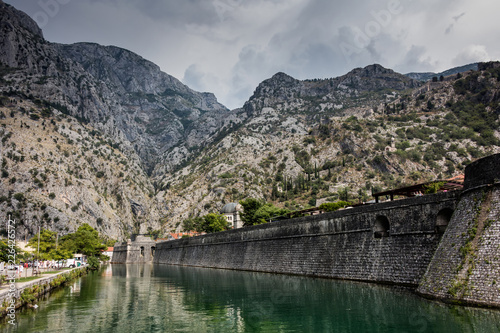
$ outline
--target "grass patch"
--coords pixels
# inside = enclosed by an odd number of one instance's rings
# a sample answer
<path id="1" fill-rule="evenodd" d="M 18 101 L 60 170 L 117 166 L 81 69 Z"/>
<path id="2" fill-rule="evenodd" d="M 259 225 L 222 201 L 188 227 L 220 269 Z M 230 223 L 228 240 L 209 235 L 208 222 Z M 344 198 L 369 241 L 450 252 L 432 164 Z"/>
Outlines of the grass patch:
<path id="1" fill-rule="evenodd" d="M 51 271 L 43 272 L 40 274 L 53 274 L 57 273 L 62 272 L 62 270 L 59 270 L 55 271 Z"/>
<path id="2" fill-rule="evenodd" d="M 15 280 L 16 283 L 20 283 L 27 282 L 38 279 L 41 277 L 39 276 L 33 276 L 29 277 L 25 277 L 21 278 Z"/>

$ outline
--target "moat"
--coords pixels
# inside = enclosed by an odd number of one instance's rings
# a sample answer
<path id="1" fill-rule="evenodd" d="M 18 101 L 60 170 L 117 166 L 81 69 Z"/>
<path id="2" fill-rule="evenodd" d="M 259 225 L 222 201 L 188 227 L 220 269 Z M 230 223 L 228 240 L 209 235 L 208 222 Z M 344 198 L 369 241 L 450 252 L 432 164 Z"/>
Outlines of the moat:
<path id="1" fill-rule="evenodd" d="M 39 308 L 19 310 L 17 314 L 18 327 L 2 323 L 0 327 L 3 332 L 221 332 L 439 332 L 500 332 L 500 311 L 456 306 L 426 300 L 405 289 L 371 284 L 295 276 L 163 265 L 147 265 L 109 265 L 98 273 L 88 275 L 57 291 L 38 303 Z"/>

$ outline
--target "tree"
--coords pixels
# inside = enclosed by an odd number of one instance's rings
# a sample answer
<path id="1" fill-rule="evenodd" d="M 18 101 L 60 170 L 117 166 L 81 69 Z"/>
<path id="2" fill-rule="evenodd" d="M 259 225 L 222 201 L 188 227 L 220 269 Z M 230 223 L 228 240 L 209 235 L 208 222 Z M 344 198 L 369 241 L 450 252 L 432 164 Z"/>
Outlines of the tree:
<path id="1" fill-rule="evenodd" d="M 189 218 L 184 220 L 183 223 L 183 230 L 186 231 L 190 231 L 203 232 L 204 226 L 204 219 L 201 217 L 195 217 L 193 218 Z"/>
<path id="2" fill-rule="evenodd" d="M 89 257 L 87 261 L 89 269 L 92 270 L 97 270 L 99 268 L 100 264 L 99 260 L 95 257 Z"/>
<path id="3" fill-rule="evenodd" d="M 339 194 L 339 198 L 344 201 L 348 201 L 349 199 L 349 193 L 350 189 L 349 187 L 345 187 L 345 188 L 340 189 L 338 193 Z"/>
<path id="4" fill-rule="evenodd" d="M 265 203 L 257 199 L 251 198 L 247 198 L 249 199 L 242 200 L 239 202 L 245 210 L 241 213 L 241 218 L 244 223 L 244 226 L 250 226 L 255 224 L 259 224 L 258 220 L 255 215 L 259 208 L 261 208 L 264 204 Z"/>
<path id="5" fill-rule="evenodd" d="M 211 233 L 223 231 L 228 229 L 228 225 L 227 220 L 224 215 L 217 214 L 213 213 L 211 213 L 204 216 L 204 231 L 208 233 Z"/>
<path id="6" fill-rule="evenodd" d="M 8 256 L 11 255 L 15 254 L 16 256 L 16 262 L 23 257 L 22 256 L 23 251 L 19 248 L 16 246 L 13 247 L 8 245 L 7 241 L 0 240 L 0 262 L 6 262 L 6 263 L 13 258 Z"/>
<path id="7" fill-rule="evenodd" d="M 89 257 L 94 256 L 100 257 L 102 251 L 106 250 L 106 246 L 101 241 L 98 232 L 86 223 L 81 226 L 78 229 L 75 233 L 66 235 L 62 240 L 64 248 L 68 249 L 72 253 L 81 253 Z"/>
<path id="8" fill-rule="evenodd" d="M 40 241 L 38 241 L 39 237 L 38 234 L 33 237 L 29 240 L 28 245 L 32 248 L 39 251 L 39 259 L 44 260 L 60 260 L 72 257 L 72 254 L 68 249 L 63 247 L 62 244 L 57 244 L 57 233 L 43 228 L 40 232 Z"/>
<path id="9" fill-rule="evenodd" d="M 261 224 L 269 222 L 272 218 L 284 215 L 289 212 L 289 210 L 276 207 L 270 203 L 267 203 L 263 205 L 255 212 L 254 217 L 255 220 L 254 225 L 257 224 Z"/>

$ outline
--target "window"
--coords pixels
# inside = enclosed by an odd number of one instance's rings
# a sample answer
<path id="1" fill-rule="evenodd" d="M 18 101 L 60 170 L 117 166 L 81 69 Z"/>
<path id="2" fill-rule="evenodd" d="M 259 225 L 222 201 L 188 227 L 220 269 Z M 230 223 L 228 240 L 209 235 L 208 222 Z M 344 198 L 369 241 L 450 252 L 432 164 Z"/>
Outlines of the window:
<path id="1" fill-rule="evenodd" d="M 446 208 L 439 211 L 439 212 L 436 219 L 435 232 L 439 234 L 444 234 L 445 231 L 451 219 L 453 214 L 453 210 L 450 208 Z"/>
<path id="2" fill-rule="evenodd" d="M 388 237 L 389 235 L 390 224 L 388 218 L 385 216 L 377 216 L 377 218 L 374 227 L 374 236 L 375 238 L 379 238 Z"/>

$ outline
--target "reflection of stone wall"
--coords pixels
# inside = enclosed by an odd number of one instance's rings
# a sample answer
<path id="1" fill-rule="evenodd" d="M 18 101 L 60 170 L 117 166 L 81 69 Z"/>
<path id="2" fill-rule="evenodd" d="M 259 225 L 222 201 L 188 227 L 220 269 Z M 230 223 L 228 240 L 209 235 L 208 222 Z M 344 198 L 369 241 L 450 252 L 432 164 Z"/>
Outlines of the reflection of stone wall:
<path id="1" fill-rule="evenodd" d="M 422 295 L 453 301 L 500 307 L 500 154 L 477 161 L 466 168 L 466 174 L 465 189 L 456 211 L 429 267 L 418 290 Z"/>
<path id="2" fill-rule="evenodd" d="M 140 235 L 133 237 L 133 240 L 130 240 L 125 243 L 119 243 L 115 244 L 112 258 L 110 263 L 149 263 L 153 261 L 153 257 L 156 246 L 156 242 L 145 236 Z"/>
<path id="3" fill-rule="evenodd" d="M 441 237 L 440 233 L 436 232 L 436 223 L 441 212 L 445 210 L 454 210 L 460 192 L 449 192 L 397 201 L 388 202 L 286 221 L 276 222 L 252 227 L 187 239 L 159 243 L 154 262 L 161 263 L 303 275 L 369 281 L 417 286 L 429 263 Z M 388 221 L 388 230 L 375 236 L 375 224 L 381 220 Z"/>

